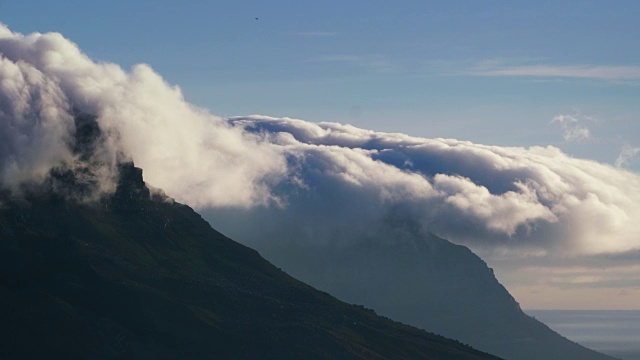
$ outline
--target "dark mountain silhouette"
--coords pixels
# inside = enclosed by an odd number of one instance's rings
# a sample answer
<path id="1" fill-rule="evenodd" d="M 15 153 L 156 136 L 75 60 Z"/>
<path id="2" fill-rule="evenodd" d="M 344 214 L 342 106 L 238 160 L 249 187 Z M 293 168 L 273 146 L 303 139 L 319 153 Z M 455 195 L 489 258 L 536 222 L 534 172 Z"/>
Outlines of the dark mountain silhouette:
<path id="1" fill-rule="evenodd" d="M 0 191 L 0 359 L 64 358 L 69 359 L 346 359 L 497 359 L 458 342 L 383 318 L 361 306 L 349 305 L 298 281 L 267 262 L 256 252 L 221 235 L 189 207 L 152 193 L 143 181 L 142 170 L 129 163 L 120 164 L 120 177 L 115 194 L 92 202 L 82 201 L 96 184 L 88 180 L 91 166 L 54 171 L 47 184 L 26 190 L 19 198 Z M 86 116 L 78 124 L 76 153 L 89 160 L 92 151 L 91 142 L 100 140 L 94 120 Z"/>
<path id="2" fill-rule="evenodd" d="M 280 266 L 294 276 L 347 302 L 362 304 L 373 309 L 384 316 L 456 339 L 480 349 L 511 360 L 609 360 L 613 358 L 588 349 L 561 336 L 542 323 L 524 313 L 517 302 L 497 280 L 493 272 L 486 263 L 466 247 L 453 244 L 432 234 L 422 232 L 410 224 L 399 224 L 397 228 L 386 226 L 357 245 L 304 247 L 295 247 L 295 243 L 286 243 L 286 249 L 264 246 L 278 242 L 260 242 L 252 245 L 262 252 L 267 259 Z"/>

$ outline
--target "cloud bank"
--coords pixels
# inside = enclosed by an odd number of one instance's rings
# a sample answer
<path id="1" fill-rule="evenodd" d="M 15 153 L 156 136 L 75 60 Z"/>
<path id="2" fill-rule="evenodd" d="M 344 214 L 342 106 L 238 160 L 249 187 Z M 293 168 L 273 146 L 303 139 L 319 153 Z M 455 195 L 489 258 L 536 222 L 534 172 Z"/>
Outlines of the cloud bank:
<path id="1" fill-rule="evenodd" d="M 94 62 L 74 44 L 57 33 L 21 35 L 0 25 L 0 182 L 3 187 L 16 190 L 24 183 L 44 181 L 52 167 L 74 168 L 82 159 L 72 151 L 75 130 L 74 113 L 96 114 L 103 138 L 93 156 L 94 174 L 109 190 L 117 161 L 131 159 L 144 170 L 145 181 L 178 200 L 209 212 L 211 222 L 239 240 L 256 244 L 267 241 L 313 245 L 334 243 L 402 227 L 427 231 L 477 249 L 487 248 L 530 256 L 592 254 L 632 251 L 640 247 L 640 176 L 630 171 L 589 160 L 572 158 L 555 147 L 499 147 L 452 139 L 411 137 L 403 134 L 375 132 L 335 123 L 312 123 L 296 119 L 250 116 L 221 119 L 184 101 L 179 88 L 168 84 L 147 65 L 137 65 L 127 72 L 115 64 Z M 562 118 L 561 126 L 574 124 L 569 118 Z M 252 220 L 256 226 L 246 226 Z"/>
<path id="2" fill-rule="evenodd" d="M 592 161 L 572 158 L 555 147 L 535 147 L 527 148 L 490 146 L 452 139 L 429 139 L 412 137 L 407 135 L 375 132 L 335 123 L 312 123 L 293 119 L 250 116 L 231 118 L 230 122 L 262 137 L 288 154 L 292 176 L 296 178 L 295 184 L 283 190 L 291 207 L 299 207 L 293 216 L 304 217 L 305 212 L 316 215 L 329 208 L 338 208 L 346 224 L 383 221 L 392 212 L 400 211 L 422 227 L 445 237 L 472 245 L 489 244 L 493 247 L 519 248 L 543 251 L 593 253 L 628 250 L 639 247 L 640 226 L 634 224 L 640 213 L 634 205 L 640 198 L 640 178 L 637 174 Z M 331 197 L 331 205 L 322 202 Z M 331 193 L 341 196 L 332 199 Z M 312 223 L 310 218 L 302 222 Z"/>

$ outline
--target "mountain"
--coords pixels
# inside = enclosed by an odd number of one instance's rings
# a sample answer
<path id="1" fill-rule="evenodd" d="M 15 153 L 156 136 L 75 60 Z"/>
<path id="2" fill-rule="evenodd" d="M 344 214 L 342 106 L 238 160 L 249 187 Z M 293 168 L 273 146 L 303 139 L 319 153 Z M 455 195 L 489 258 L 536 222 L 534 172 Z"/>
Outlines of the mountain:
<path id="1" fill-rule="evenodd" d="M 466 247 L 455 244 L 429 233 L 424 233 L 411 224 L 401 223 L 392 230 L 385 226 L 359 242 L 344 242 L 351 245 L 333 246 L 297 246 L 292 242 L 284 242 L 281 248 L 273 245 L 276 241 L 250 243 L 268 259 L 296 277 L 347 302 L 362 304 L 375 310 L 381 315 L 467 343 L 476 348 L 512 360 L 609 360 L 613 358 L 588 349 L 561 336 L 542 323 L 524 313 L 517 302 L 499 282 L 485 262 Z"/>
<path id="2" fill-rule="evenodd" d="M 127 163 L 120 165 L 120 176 L 115 194 L 95 201 L 84 201 L 82 195 L 95 185 L 68 171 L 59 170 L 45 185 L 26 191 L 19 199 L 5 191 L 0 194 L 0 358 L 191 359 L 498 359 L 461 343 L 383 318 L 362 306 L 348 305 L 291 277 L 265 260 L 257 252 L 222 236 L 190 208 L 149 190 L 143 181 L 141 169 Z M 96 138 L 95 127 L 88 122 L 77 127 L 86 138 Z M 76 152 L 90 151 L 86 146 Z"/>

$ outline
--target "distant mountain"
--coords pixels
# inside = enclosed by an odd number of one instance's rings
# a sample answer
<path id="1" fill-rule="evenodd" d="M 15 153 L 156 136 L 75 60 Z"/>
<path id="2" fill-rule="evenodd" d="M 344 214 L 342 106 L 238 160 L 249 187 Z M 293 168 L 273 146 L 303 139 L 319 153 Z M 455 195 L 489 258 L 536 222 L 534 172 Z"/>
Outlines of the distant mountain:
<path id="1" fill-rule="evenodd" d="M 613 358 L 588 349 L 561 336 L 540 322 L 524 313 L 517 302 L 497 280 L 487 264 L 466 247 L 453 244 L 432 234 L 425 234 L 408 224 L 399 224 L 398 232 L 390 231 L 388 226 L 358 243 L 347 241 L 341 246 L 296 246 L 294 242 L 280 242 L 281 247 L 276 247 L 277 241 L 250 243 L 274 263 L 282 267 L 292 275 L 347 302 L 362 304 L 373 309 L 384 316 L 456 339 L 480 349 L 511 360 L 609 360 Z"/>
<path id="2" fill-rule="evenodd" d="M 91 184 L 78 180 L 73 173 L 61 171 L 53 175 L 48 184 L 28 192 L 19 199 L 0 192 L 0 359 L 64 358 L 69 359 L 460 359 L 498 359 L 457 342 L 383 318 L 360 306 L 349 305 L 294 279 L 266 261 L 257 252 L 227 238 L 214 230 L 191 208 L 152 194 L 142 179 L 142 171 L 129 163 L 120 166 L 120 179 L 115 194 L 99 201 L 87 203 L 78 200 Z M 79 128 L 87 138 L 96 137 L 90 121 Z"/>

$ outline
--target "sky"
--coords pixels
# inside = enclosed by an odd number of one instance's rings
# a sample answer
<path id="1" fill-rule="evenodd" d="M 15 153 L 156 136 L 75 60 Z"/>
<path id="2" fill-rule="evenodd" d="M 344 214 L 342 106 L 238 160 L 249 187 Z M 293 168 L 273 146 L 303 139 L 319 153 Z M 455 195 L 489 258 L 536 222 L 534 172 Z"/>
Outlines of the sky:
<path id="1" fill-rule="evenodd" d="M 59 32 L 67 39 L 51 38 L 49 43 L 8 42 L 2 52 L 11 59 L 4 76 L 32 71 L 15 59 L 22 59 L 46 75 L 25 79 L 24 88 L 34 87 L 47 96 L 45 129 L 60 138 L 45 137 L 39 127 L 29 128 L 30 142 L 12 144 L 0 158 L 5 165 L 17 158 L 30 166 L 7 167 L 0 173 L 5 187 L 39 176 L 56 161 L 73 161 L 64 144 L 69 119 L 61 125 L 50 109 L 63 110 L 78 104 L 103 116 L 101 126 L 122 135 L 105 143 L 102 161 L 111 162 L 124 152 L 145 169 L 145 180 L 198 209 L 213 208 L 232 216 L 275 217 L 274 208 L 308 226 L 307 231 L 319 235 L 324 227 L 374 223 L 402 204 L 407 216 L 455 242 L 469 246 L 495 268 L 497 277 L 525 308 L 636 308 L 640 302 L 638 204 L 640 197 L 640 46 L 640 5 L 633 1 L 549 1 L 545 2 L 465 1 L 432 3 L 423 1 L 381 2 L 228 1 L 202 2 L 139 1 L 133 2 L 30 1 L 14 2 L 0 0 L 0 20 L 14 33 Z M 318 205 L 303 193 L 311 188 L 327 200 Z M 106 192 L 112 168 L 100 168 Z M 50 47 L 62 54 L 62 63 L 46 55 Z M 318 215 L 340 210 L 341 219 L 325 217 L 317 221 Z M 7 126 L 3 140 L 17 138 Z M 77 43 L 78 53 L 65 44 Z M 28 118 L 20 107 L 13 112 Z M 229 224 L 226 232 L 239 231 Z"/>
<path id="2" fill-rule="evenodd" d="M 2 21 L 21 33 L 57 31 L 76 42 L 93 59 L 118 63 L 126 69 L 137 63 L 148 63 L 170 83 L 179 85 L 188 100 L 220 116 L 261 115 L 349 123 L 363 128 L 429 137 L 450 137 L 488 144 L 521 146 L 553 144 L 576 156 L 614 164 L 624 149 L 640 147 L 638 130 L 640 65 L 639 30 L 640 6 L 634 1 L 459 1 L 451 2 L 405 1 L 390 3 L 386 1 L 333 1 L 317 2 L 295 1 L 136 1 L 88 2 L 0 1 Z M 571 116 L 578 121 L 570 126 L 588 131 L 573 133 L 552 120 L 559 115 Z M 624 162 L 638 171 L 638 160 Z"/>

